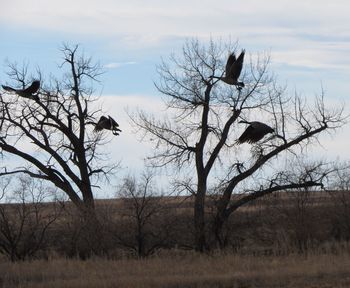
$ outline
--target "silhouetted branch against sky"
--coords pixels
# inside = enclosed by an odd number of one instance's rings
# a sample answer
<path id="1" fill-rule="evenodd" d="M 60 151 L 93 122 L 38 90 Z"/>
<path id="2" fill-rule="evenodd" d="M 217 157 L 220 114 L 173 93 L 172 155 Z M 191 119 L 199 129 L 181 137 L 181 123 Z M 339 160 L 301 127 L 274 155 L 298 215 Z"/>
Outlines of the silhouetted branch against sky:
<path id="1" fill-rule="evenodd" d="M 95 98 L 92 94 L 93 89 L 91 80 L 96 81 L 101 72 L 100 66 L 92 62 L 91 58 L 86 58 L 80 55 L 79 46 L 64 45 L 61 50 L 64 56 L 64 62 L 60 67 L 65 71 L 62 79 L 52 78 L 47 82 L 29 75 L 26 68 L 20 69 L 15 65 L 9 65 L 8 77 L 14 87 L 26 87 L 35 79 L 41 82 L 39 89 L 31 90 L 16 90 L 6 89 L 1 93 L 0 100 L 2 115 L 0 143 L 1 152 L 4 156 L 11 155 L 22 160 L 24 166 L 13 169 L 2 168 L 1 175 L 8 175 L 18 173 L 24 173 L 34 177 L 49 181 L 65 192 L 79 208 L 86 204 L 93 205 L 93 189 L 103 178 L 108 180 L 118 165 L 107 161 L 106 155 L 102 147 L 108 144 L 106 129 L 99 132 L 94 131 L 98 118 L 101 114 L 101 110 L 94 107 Z"/>
<path id="2" fill-rule="evenodd" d="M 260 55 L 255 62 L 249 62 L 245 64 L 245 70 L 242 77 L 245 87 L 240 91 L 217 80 L 210 80 L 212 75 L 223 75 L 225 62 L 221 60 L 224 52 L 230 48 L 234 49 L 236 44 L 217 42 L 202 46 L 196 39 L 185 43 L 182 55 L 178 56 L 171 55 L 168 61 L 164 60 L 158 70 L 159 74 L 159 80 L 155 85 L 160 92 L 165 95 L 164 101 L 168 109 L 167 118 L 160 118 L 141 110 L 138 114 L 131 116 L 133 123 L 146 133 L 153 142 L 155 149 L 151 158 L 155 166 L 163 166 L 171 163 L 182 166 L 187 161 L 194 160 L 199 143 L 203 142 L 203 165 L 208 173 L 215 162 L 219 165 L 226 162 L 231 165 L 228 159 L 221 154 L 228 155 L 233 151 L 237 152 L 238 147 L 232 147 L 241 132 L 242 124 L 238 125 L 238 120 L 261 121 L 267 123 L 276 130 L 273 136 L 253 147 L 255 156 L 251 165 L 255 168 L 285 150 L 290 150 L 294 147 L 304 147 L 318 139 L 318 134 L 324 130 L 333 130 L 345 124 L 346 120 L 342 107 L 335 109 L 327 109 L 324 103 L 324 95 L 317 96 L 314 102 L 305 100 L 301 95 L 290 96 L 284 87 L 279 87 L 269 71 L 269 55 Z M 239 161 L 247 162 L 246 158 Z M 231 160 L 236 162 L 236 157 Z"/>

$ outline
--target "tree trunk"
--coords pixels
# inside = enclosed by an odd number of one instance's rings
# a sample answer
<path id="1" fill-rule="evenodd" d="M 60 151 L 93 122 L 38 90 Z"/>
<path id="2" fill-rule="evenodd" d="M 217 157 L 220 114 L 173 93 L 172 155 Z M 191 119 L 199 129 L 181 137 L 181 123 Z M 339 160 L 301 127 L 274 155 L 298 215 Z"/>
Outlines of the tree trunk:
<path id="1" fill-rule="evenodd" d="M 218 215 L 217 215 L 214 221 L 212 228 L 212 233 L 213 233 L 215 237 L 215 241 L 217 245 L 220 249 L 223 249 L 225 246 L 226 242 L 223 236 L 222 229 L 223 229 L 224 222 L 228 220 L 223 217 Z"/>
<path id="2" fill-rule="evenodd" d="M 215 238 L 216 245 L 218 245 L 220 249 L 224 248 L 225 244 L 225 242 L 222 231 L 223 227 L 229 216 L 226 211 L 226 208 L 230 200 L 230 194 L 225 191 L 225 192 L 221 197 L 218 202 L 216 206 L 216 214 L 213 223 L 212 228 L 212 232 Z"/>
<path id="3" fill-rule="evenodd" d="M 102 224 L 98 218 L 94 205 L 94 201 L 88 201 L 84 203 L 84 208 L 79 210 L 81 219 L 81 230 L 79 234 L 80 242 L 78 254 L 82 259 L 86 259 L 93 255 L 103 255 L 106 253 L 104 237 L 104 229 Z"/>
<path id="4" fill-rule="evenodd" d="M 204 252 L 206 246 L 205 231 L 205 199 L 206 187 L 205 183 L 201 183 L 201 186 L 199 183 L 198 187 L 197 192 L 195 199 L 194 212 L 194 222 L 195 242 L 195 250 L 200 252 Z"/>

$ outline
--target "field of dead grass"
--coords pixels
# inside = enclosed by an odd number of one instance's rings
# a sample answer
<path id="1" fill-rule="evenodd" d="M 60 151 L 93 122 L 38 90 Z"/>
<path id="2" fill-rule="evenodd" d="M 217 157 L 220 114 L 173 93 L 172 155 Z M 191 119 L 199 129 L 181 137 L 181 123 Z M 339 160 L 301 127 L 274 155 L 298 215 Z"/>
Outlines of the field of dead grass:
<path id="1" fill-rule="evenodd" d="M 0 288 L 21 287 L 44 288 L 80 287 L 88 288 L 92 287 L 145 288 L 169 287 L 173 288 L 212 287 L 293 287 L 303 288 L 350 287 L 350 253 L 321 254 L 304 256 L 300 255 L 280 256 L 244 256 L 230 254 L 200 255 L 190 252 L 173 252 L 141 260 L 133 259 L 112 260 L 102 259 L 93 259 L 86 261 L 67 259 L 54 259 L 47 261 L 43 260 L 13 263 L 0 261 Z"/>

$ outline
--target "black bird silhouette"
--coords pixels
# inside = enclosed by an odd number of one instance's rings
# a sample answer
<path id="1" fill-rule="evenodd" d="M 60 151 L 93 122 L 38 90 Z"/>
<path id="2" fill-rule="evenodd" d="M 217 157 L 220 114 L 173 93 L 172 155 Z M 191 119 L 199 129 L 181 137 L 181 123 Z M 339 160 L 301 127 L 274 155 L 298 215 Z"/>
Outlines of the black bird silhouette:
<path id="1" fill-rule="evenodd" d="M 119 135 L 118 131 L 119 132 L 123 131 L 119 129 L 119 125 L 112 117 L 108 115 L 108 118 L 104 116 L 101 116 L 99 120 L 96 124 L 94 131 L 96 132 L 100 131 L 104 129 L 111 130 L 114 135 Z"/>
<path id="2" fill-rule="evenodd" d="M 215 76 L 211 76 L 211 78 L 214 78 L 219 79 L 226 83 L 230 85 L 234 85 L 236 86 L 238 90 L 240 90 L 245 86 L 243 82 L 239 82 L 238 79 L 240 75 L 242 70 L 245 52 L 245 50 L 242 50 L 241 54 L 239 55 L 237 59 L 234 53 L 231 53 L 229 56 L 226 64 L 225 75 L 221 77 Z"/>
<path id="3" fill-rule="evenodd" d="M 40 81 L 38 80 L 34 80 L 31 85 L 24 89 L 16 89 L 9 86 L 2 85 L 2 88 L 7 91 L 9 92 L 13 92 L 17 94 L 22 97 L 33 99 L 38 99 L 38 95 L 33 95 L 39 90 L 40 86 Z"/>
<path id="4" fill-rule="evenodd" d="M 240 144 L 247 142 L 248 143 L 255 143 L 262 139 L 266 134 L 275 132 L 274 131 L 274 129 L 267 125 L 261 122 L 255 121 L 250 122 L 241 120 L 243 121 L 239 121 L 239 123 L 244 123 L 249 124 L 249 125 L 239 138 L 237 141 Z"/>

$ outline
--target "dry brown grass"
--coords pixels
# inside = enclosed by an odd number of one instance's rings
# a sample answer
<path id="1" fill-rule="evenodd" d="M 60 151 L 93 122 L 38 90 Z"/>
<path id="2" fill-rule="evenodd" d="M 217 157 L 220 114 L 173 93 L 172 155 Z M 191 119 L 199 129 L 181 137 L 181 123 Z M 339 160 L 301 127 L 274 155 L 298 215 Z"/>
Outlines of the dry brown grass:
<path id="1" fill-rule="evenodd" d="M 0 288 L 11 287 L 50 287 L 54 288 L 69 287 L 121 287 L 151 288 L 164 287 L 178 288 L 195 287 L 293 287 L 321 288 L 332 287 L 350 287 L 350 255 L 346 253 L 302 256 L 294 255 L 281 257 L 271 256 L 258 257 L 221 254 L 211 256 L 180 252 L 168 254 L 142 260 L 128 259 L 114 261 L 103 259 L 94 259 L 85 261 L 62 259 L 55 259 L 48 261 L 37 261 L 16 263 L 0 262 Z"/>

